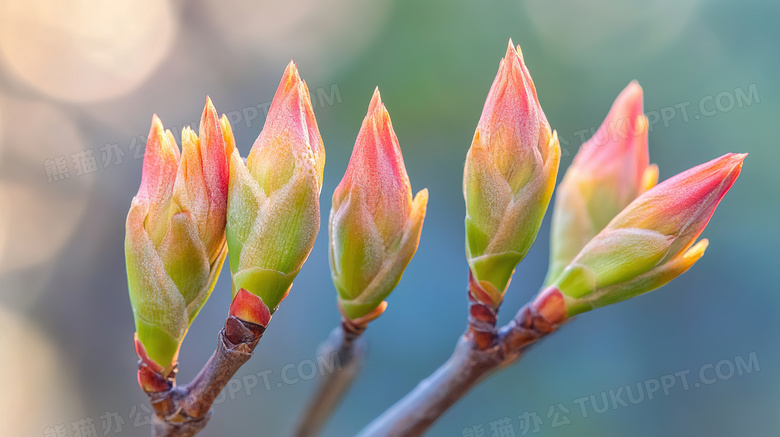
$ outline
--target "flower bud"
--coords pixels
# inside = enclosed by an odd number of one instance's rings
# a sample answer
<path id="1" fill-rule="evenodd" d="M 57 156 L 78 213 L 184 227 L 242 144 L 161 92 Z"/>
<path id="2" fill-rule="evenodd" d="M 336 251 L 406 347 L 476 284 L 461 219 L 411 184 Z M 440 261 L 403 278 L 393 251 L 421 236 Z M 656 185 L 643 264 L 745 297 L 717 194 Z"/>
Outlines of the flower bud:
<path id="1" fill-rule="evenodd" d="M 552 281 L 593 237 L 607 225 L 611 219 L 640 194 L 656 184 L 658 176 L 658 167 L 649 164 L 648 147 L 648 119 L 643 115 L 642 88 L 634 81 L 629 84 L 617 98 L 603 123 L 593 137 L 582 145 L 557 190 L 551 228 L 551 251 L 547 282 Z"/>
<path id="2" fill-rule="evenodd" d="M 705 227 L 720 201 L 738 177 L 746 154 L 728 154 L 688 170 L 673 177 L 642 194 L 622 211 L 597 235 L 589 242 L 553 282 L 551 286 L 565 294 L 569 316 L 598 307 L 618 302 L 660 287 L 687 270 L 703 255 L 708 243 L 706 239 L 693 244 Z"/>
<path id="3" fill-rule="evenodd" d="M 264 127 L 252 148 L 245 165 L 236 149 L 230 157 L 230 177 L 226 231 L 233 284 L 234 305 L 230 313 L 247 315 L 264 313 L 263 306 L 273 313 L 291 288 L 294 279 L 311 251 L 318 232 L 320 219 L 319 198 L 322 183 L 325 153 L 311 104 L 308 88 L 300 78 L 295 64 L 291 61 L 285 72 L 269 109 Z M 268 317 L 253 318 L 249 321 L 266 327 Z M 236 301 L 241 290 L 249 292 Z M 237 308 L 247 304 L 254 308 Z"/>
<path id="4" fill-rule="evenodd" d="M 417 250 L 429 194 L 425 188 L 413 198 L 410 184 L 397 138 L 393 129 L 390 117 L 376 89 L 359 133 L 345 175 L 334 192 L 329 224 L 331 274 L 338 293 L 339 306 L 343 314 L 352 321 L 366 322 L 378 316 L 386 307 L 384 300 L 399 282 L 404 270 Z"/>
<path id="5" fill-rule="evenodd" d="M 519 48 L 515 49 L 510 41 L 506 56 L 501 62 L 497 76 L 490 90 L 469 151 L 466 159 L 463 188 L 466 205 L 466 251 L 472 277 L 471 294 L 482 302 L 496 308 L 500 305 L 515 267 L 524 257 L 534 241 L 554 188 L 560 156 L 560 150 L 557 134 L 551 129 L 538 100 L 535 88 Z"/>
<path id="6" fill-rule="evenodd" d="M 137 332 L 136 349 L 149 368 L 169 372 L 174 364 L 181 343 L 188 328 L 211 292 L 225 257 L 225 221 L 228 181 L 227 155 L 233 148 L 232 132 L 223 130 L 211 101 L 207 100 L 200 125 L 200 139 L 189 127 L 183 130 L 181 155 L 171 131 L 164 131 L 159 118 L 154 117 L 146 145 L 141 186 L 131 205 L 126 224 L 125 252 L 129 291 Z"/>

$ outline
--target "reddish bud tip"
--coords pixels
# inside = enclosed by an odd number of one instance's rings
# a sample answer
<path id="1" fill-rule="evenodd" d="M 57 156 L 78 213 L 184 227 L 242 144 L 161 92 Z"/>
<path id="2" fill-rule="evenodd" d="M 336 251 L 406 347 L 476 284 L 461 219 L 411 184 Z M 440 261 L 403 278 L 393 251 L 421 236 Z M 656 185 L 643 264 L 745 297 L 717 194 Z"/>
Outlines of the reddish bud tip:
<path id="1" fill-rule="evenodd" d="M 228 149 L 220 120 L 211 100 L 208 96 L 200 122 L 201 161 L 203 168 L 203 177 L 208 188 L 207 192 L 212 203 L 223 207 L 226 202 L 229 176 Z"/>
<path id="2" fill-rule="evenodd" d="M 155 114 L 148 134 L 143 163 L 142 178 L 137 197 L 148 200 L 153 206 L 169 198 L 173 189 L 180 158 L 180 153 L 175 141 L 165 130 L 159 117 Z"/>
<path id="3" fill-rule="evenodd" d="M 396 237 L 406 223 L 412 206 L 412 195 L 411 188 L 397 137 L 393 129 L 389 114 L 381 100 L 378 88 L 374 92 L 362 125 L 348 166 L 344 177 L 334 192 L 334 210 L 338 210 L 339 205 L 348 197 L 360 194 L 369 216 L 373 217 L 380 234 L 387 246 Z"/>
<path id="4" fill-rule="evenodd" d="M 746 154 L 729 153 L 683 172 L 659 184 L 639 197 L 621 212 L 607 227 L 611 229 L 634 228 L 654 230 L 666 235 L 675 237 L 676 241 L 670 251 L 670 255 L 676 254 L 691 246 L 704 229 L 719 203 L 739 176 Z"/>
<path id="5" fill-rule="evenodd" d="M 643 113 L 643 94 L 641 86 L 634 80 L 617 97 L 606 118 L 595 134 L 581 148 L 575 157 L 572 167 L 585 175 L 581 177 L 598 181 L 617 192 L 620 204 L 627 204 L 640 193 L 645 172 L 649 164 L 648 141 L 648 122 Z"/>

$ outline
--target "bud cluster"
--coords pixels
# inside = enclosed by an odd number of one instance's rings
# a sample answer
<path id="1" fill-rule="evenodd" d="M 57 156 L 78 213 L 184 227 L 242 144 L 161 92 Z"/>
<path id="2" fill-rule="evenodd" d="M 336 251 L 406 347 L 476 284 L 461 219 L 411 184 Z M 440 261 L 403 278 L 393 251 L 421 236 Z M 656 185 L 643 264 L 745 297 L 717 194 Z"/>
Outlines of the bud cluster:
<path id="1" fill-rule="evenodd" d="M 313 248 L 319 230 L 325 151 L 306 84 L 292 61 L 287 67 L 269 109 L 263 129 L 244 162 L 226 116 L 219 116 L 208 98 L 197 134 L 189 128 L 183 129 L 181 152 L 172 133 L 154 115 L 147 142 L 141 183 L 127 216 L 125 246 L 128 286 L 136 327 L 136 350 L 140 358 L 139 381 L 147 392 L 161 391 L 175 372 L 177 356 L 186 332 L 211 293 L 224 261 L 228 257 L 232 280 L 232 301 L 228 320 L 239 320 L 260 334 L 266 328 Z M 697 241 L 719 203 L 739 175 L 746 154 L 728 154 L 674 176 L 657 185 L 658 167 L 649 163 L 648 122 L 642 109 L 643 90 L 633 81 L 620 93 L 595 136 L 582 146 L 559 186 L 552 218 L 550 261 L 545 285 L 528 310 L 556 325 L 581 312 L 620 301 L 662 286 L 691 267 L 703 254 L 708 240 Z M 465 244 L 472 310 L 484 316 L 472 328 L 484 335 L 485 347 L 492 345 L 497 312 L 516 268 L 534 243 L 553 193 L 561 154 L 557 133 L 550 127 L 522 53 L 510 40 L 483 108 L 464 166 Z M 333 193 L 328 225 L 330 269 L 344 323 L 361 330 L 387 308 L 386 298 L 396 287 L 418 248 L 429 194 L 425 188 L 414 195 L 390 116 L 376 89 L 361 126 L 345 174 Z"/>

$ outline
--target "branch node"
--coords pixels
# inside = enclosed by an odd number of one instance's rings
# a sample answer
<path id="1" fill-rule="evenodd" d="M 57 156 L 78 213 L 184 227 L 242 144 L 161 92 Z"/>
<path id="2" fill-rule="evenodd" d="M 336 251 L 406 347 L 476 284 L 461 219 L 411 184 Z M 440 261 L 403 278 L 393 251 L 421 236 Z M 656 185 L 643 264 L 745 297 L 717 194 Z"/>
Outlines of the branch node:
<path id="1" fill-rule="evenodd" d="M 495 345 L 497 338 L 497 330 L 496 326 L 498 309 L 489 304 L 484 303 L 476 298 L 470 285 L 468 294 L 469 300 L 468 323 L 468 330 L 467 335 L 472 338 L 476 347 L 481 350 L 485 350 Z M 473 285 L 473 281 L 469 283 Z"/>
<path id="2" fill-rule="evenodd" d="M 155 372 L 143 363 L 139 363 L 139 378 L 149 375 L 150 381 L 156 382 L 165 381 L 166 385 L 159 385 L 164 390 L 156 391 L 145 390 L 155 411 L 153 426 L 153 437 L 192 437 L 205 427 L 212 414 L 211 406 L 220 393 L 242 365 L 250 359 L 265 330 L 264 326 L 245 321 L 235 316 L 228 316 L 225 326 L 218 334 L 217 348 L 199 374 L 187 386 L 177 387 L 174 381 L 175 370 L 166 378 Z"/>

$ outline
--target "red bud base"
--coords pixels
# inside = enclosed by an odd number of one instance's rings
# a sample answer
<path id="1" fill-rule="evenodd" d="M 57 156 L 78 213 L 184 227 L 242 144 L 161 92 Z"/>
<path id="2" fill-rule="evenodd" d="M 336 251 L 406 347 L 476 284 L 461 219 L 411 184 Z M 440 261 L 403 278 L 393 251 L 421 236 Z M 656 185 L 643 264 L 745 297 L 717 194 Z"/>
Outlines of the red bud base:
<path id="1" fill-rule="evenodd" d="M 244 289 L 240 289 L 232 301 L 229 312 L 230 315 L 246 322 L 250 322 L 263 327 L 267 326 L 272 316 L 270 310 L 259 296 L 253 294 Z"/>
<path id="2" fill-rule="evenodd" d="M 138 366 L 137 379 L 140 386 L 146 393 L 155 393 L 168 391 L 174 386 L 177 367 L 175 362 L 167 369 L 163 368 L 149 357 L 145 347 L 140 341 L 136 332 L 134 339 L 136 353 L 139 359 Z"/>

